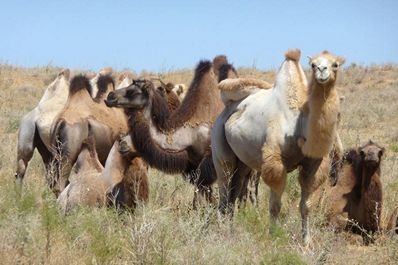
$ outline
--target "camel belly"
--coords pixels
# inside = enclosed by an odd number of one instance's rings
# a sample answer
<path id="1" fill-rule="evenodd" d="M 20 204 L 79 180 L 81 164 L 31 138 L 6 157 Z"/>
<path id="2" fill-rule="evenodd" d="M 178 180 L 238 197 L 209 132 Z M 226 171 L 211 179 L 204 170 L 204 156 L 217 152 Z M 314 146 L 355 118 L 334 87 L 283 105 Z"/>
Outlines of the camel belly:
<path id="1" fill-rule="evenodd" d="M 228 143 L 238 158 L 245 164 L 254 169 L 260 169 L 262 160 L 262 147 L 267 136 L 267 108 L 265 107 L 267 102 L 267 96 L 271 93 L 268 91 L 261 91 L 248 97 L 238 104 L 235 111 L 229 118 L 225 125 L 225 135 Z"/>
<path id="2" fill-rule="evenodd" d="M 225 125 L 225 133 L 227 141 L 231 148 L 239 159 L 244 163 L 250 167 L 257 170 L 261 170 L 263 147 L 266 142 L 268 146 L 279 147 L 283 157 L 285 154 L 288 160 L 290 159 L 292 147 L 295 151 L 297 131 L 302 129 L 297 128 L 298 112 L 293 111 L 279 102 L 276 98 L 272 96 L 272 91 L 268 90 L 263 90 L 255 94 L 251 95 L 238 104 L 235 111 L 230 117 Z"/>

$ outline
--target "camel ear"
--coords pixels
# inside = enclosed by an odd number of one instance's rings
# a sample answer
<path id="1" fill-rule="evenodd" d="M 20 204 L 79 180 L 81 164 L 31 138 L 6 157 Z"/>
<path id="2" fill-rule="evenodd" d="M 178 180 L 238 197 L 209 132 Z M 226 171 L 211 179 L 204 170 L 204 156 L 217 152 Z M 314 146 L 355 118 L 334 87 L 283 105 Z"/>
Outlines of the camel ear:
<path id="1" fill-rule="evenodd" d="M 345 58 L 343 57 L 337 57 L 337 60 L 336 61 L 339 65 L 340 66 L 344 64 L 345 62 Z"/>
<path id="2" fill-rule="evenodd" d="M 59 76 L 63 75 L 65 78 L 65 79 L 69 80 L 70 76 L 70 70 L 68 69 L 64 69 L 57 75 Z"/>
<path id="3" fill-rule="evenodd" d="M 307 56 L 309 64 L 311 65 L 311 61 L 313 60 L 313 57 L 309 56 Z"/>

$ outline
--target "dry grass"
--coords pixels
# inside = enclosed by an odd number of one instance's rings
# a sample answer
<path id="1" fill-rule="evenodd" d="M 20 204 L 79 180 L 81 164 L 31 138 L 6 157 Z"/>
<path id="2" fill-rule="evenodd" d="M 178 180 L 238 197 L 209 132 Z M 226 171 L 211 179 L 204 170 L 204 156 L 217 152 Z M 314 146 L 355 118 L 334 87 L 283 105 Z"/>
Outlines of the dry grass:
<path id="1" fill-rule="evenodd" d="M 281 225 L 269 230 L 268 213 L 268 189 L 261 183 L 259 209 L 255 209 L 250 205 L 236 214 L 232 220 L 218 220 L 216 211 L 210 207 L 195 211 L 191 210 L 193 187 L 183 181 L 180 176 L 168 176 L 154 170 L 150 170 L 150 199 L 148 204 L 139 207 L 134 214 L 127 212 L 119 213 L 113 209 L 82 209 L 66 217 L 60 215 L 56 207 L 54 197 L 46 187 L 41 160 L 37 152 L 29 165 L 21 197 L 17 196 L 13 181 L 15 167 L 17 131 L 21 117 L 35 106 L 41 97 L 44 88 L 60 70 L 52 67 L 28 69 L 0 65 L 0 145 L 0 259 L 2 264 L 153 264 L 340 264 L 398 264 L 398 239 L 382 234 L 372 246 L 364 247 L 360 239 L 347 233 L 335 234 L 319 225 L 322 221 L 322 211 L 316 211 L 312 219 L 313 244 L 308 248 L 302 246 L 300 238 L 301 225 L 298 208 L 299 190 L 295 173 L 291 175 L 283 201 Z M 386 156 L 382 166 L 382 179 L 384 187 L 384 201 L 382 223 L 386 224 L 388 216 L 398 204 L 398 115 L 398 67 L 389 65 L 365 67 L 353 65 L 343 70 L 338 86 L 345 99 L 342 105 L 342 121 L 340 133 L 345 147 L 352 147 L 372 138 L 387 148 Z M 166 81 L 189 84 L 193 72 L 188 70 L 160 73 Z M 275 71 L 262 72 L 256 69 L 240 69 L 241 76 L 262 78 L 272 83 L 275 77 Z M 159 76 L 153 73 L 140 73 L 145 76 Z"/>

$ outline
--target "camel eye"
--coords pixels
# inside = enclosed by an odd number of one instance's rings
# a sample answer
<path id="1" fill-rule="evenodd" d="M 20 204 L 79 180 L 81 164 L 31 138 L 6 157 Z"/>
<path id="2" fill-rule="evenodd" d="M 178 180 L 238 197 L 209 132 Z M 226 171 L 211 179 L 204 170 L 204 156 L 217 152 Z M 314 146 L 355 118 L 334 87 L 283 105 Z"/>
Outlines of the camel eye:
<path id="1" fill-rule="evenodd" d="M 383 150 L 381 150 L 378 152 L 378 156 L 381 157 L 383 154 Z"/>
<path id="2" fill-rule="evenodd" d="M 363 157 L 365 156 L 365 152 L 361 150 L 360 152 L 360 156 Z"/>
<path id="3" fill-rule="evenodd" d="M 333 69 L 337 69 L 339 66 L 339 64 L 337 63 L 333 63 L 332 66 Z"/>
<path id="4" fill-rule="evenodd" d="M 126 97 L 131 99 L 131 97 L 132 99 L 135 94 L 135 91 L 133 90 L 128 90 L 126 93 Z"/>
<path id="5" fill-rule="evenodd" d="M 314 70 L 316 68 L 316 64 L 315 63 L 311 63 L 311 66 Z"/>

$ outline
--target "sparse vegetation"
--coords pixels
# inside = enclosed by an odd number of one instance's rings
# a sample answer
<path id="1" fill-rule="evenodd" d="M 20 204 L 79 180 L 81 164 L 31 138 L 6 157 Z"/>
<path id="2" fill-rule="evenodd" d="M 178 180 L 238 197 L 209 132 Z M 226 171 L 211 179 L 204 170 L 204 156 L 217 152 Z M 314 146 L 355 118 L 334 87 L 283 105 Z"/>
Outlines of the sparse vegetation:
<path id="1" fill-rule="evenodd" d="M 36 152 L 28 167 L 22 192 L 14 184 L 14 177 L 18 124 L 23 115 L 37 104 L 45 87 L 60 69 L 51 67 L 27 69 L 5 65 L 0 65 L 0 229 L 0 263 L 5 264 L 305 264 L 398 264 L 398 239 L 385 234 L 378 235 L 374 244 L 364 247 L 360 237 L 346 233 L 337 234 L 321 226 L 322 210 L 315 209 L 311 221 L 313 241 L 310 247 L 304 247 L 301 240 L 301 223 L 298 206 L 300 196 L 296 172 L 291 173 L 283 200 L 280 225 L 269 228 L 268 204 L 269 190 L 262 182 L 260 186 L 259 208 L 255 209 L 248 202 L 246 208 L 238 210 L 232 220 L 226 219 L 220 220 L 215 209 L 208 207 L 195 211 L 191 210 L 193 186 L 183 180 L 181 176 L 170 176 L 150 169 L 150 196 L 148 204 L 139 206 L 134 213 L 126 211 L 121 213 L 114 209 L 93 209 L 83 208 L 63 217 L 57 209 L 54 194 L 47 188 L 41 158 Z M 340 134 L 345 147 L 355 147 L 371 138 L 386 147 L 386 155 L 382 165 L 382 179 L 384 191 L 384 200 L 381 224 L 385 226 L 391 213 L 398 205 L 398 89 L 398 67 L 393 65 L 378 65 L 366 67 L 352 64 L 342 71 L 338 86 L 340 95 L 344 96 Z M 161 72 L 164 81 L 189 84 L 194 71 L 188 70 Z M 275 75 L 273 71 L 264 72 L 257 69 L 240 69 L 240 75 L 261 78 L 273 83 Z M 141 73 L 147 76 L 158 76 L 158 73 Z"/>

